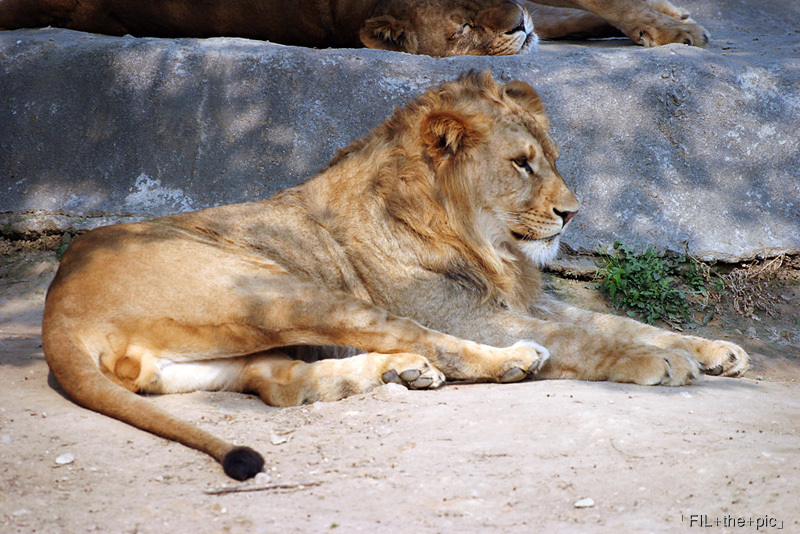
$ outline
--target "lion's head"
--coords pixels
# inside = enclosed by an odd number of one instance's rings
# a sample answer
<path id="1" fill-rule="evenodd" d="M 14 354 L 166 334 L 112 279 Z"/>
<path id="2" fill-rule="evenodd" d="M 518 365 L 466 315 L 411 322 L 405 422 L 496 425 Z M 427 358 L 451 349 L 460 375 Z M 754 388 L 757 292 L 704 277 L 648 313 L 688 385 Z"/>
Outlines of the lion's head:
<path id="1" fill-rule="evenodd" d="M 464 217 L 471 220 L 460 223 L 463 229 L 474 229 L 476 238 L 493 249 L 500 257 L 505 249 L 517 249 L 540 266 L 551 260 L 557 253 L 561 235 L 579 207 L 578 201 L 556 169 L 558 150 L 548 133 L 548 122 L 542 103 L 534 89 L 525 82 L 513 81 L 503 85 L 495 84 L 490 72 L 470 74 L 423 97 L 419 104 L 431 102 L 433 110 L 425 116 L 420 125 L 421 140 L 432 162 L 440 194 L 453 217 Z"/>
<path id="2" fill-rule="evenodd" d="M 538 42 L 530 15 L 516 0 L 463 0 L 456 2 L 445 0 L 385 0 L 378 5 L 361 30 L 360 39 L 366 47 L 435 56 L 470 55 L 511 55 L 520 53 L 536 46 Z"/>
<path id="3" fill-rule="evenodd" d="M 400 110 L 368 137 L 355 143 L 335 157 L 330 167 L 350 164 L 360 166 L 341 174 L 375 172 L 367 189 L 376 192 L 386 213 L 385 220 L 400 222 L 392 231 L 394 236 L 407 235 L 412 250 L 422 244 L 427 252 L 419 258 L 427 268 L 465 281 L 485 294 L 507 293 L 509 289 L 519 285 L 520 262 L 541 266 L 557 255 L 560 237 L 579 207 L 579 203 L 556 169 L 557 149 L 548 133 L 548 121 L 537 93 L 527 82 L 515 81 L 502 85 L 496 83 L 489 72 L 479 74 L 469 73 L 458 80 L 426 92 L 413 104 Z"/>

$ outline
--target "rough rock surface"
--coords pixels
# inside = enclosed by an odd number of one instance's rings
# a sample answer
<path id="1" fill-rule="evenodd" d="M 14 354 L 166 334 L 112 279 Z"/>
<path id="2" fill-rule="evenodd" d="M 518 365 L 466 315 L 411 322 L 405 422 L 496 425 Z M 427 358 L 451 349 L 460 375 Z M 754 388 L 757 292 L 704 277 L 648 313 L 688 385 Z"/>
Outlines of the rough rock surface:
<path id="1" fill-rule="evenodd" d="M 583 209 L 566 239 L 571 248 L 591 250 L 619 239 L 627 244 L 693 252 L 700 257 L 734 260 L 785 252 L 800 252 L 800 155 L 797 130 L 800 119 L 800 4 L 778 0 L 762 1 L 757 8 L 744 1 L 683 2 L 711 32 L 714 40 L 706 50 L 676 44 L 651 50 L 636 47 L 623 40 L 583 43 L 544 43 L 536 54 L 509 58 L 459 57 L 442 59 L 371 50 L 312 50 L 239 39 L 182 40 L 114 38 L 53 29 L 0 32 L 0 213 L 3 233 L 79 230 L 113 221 L 150 217 L 220 204 L 258 199 L 314 175 L 336 151 L 381 122 L 394 108 L 432 86 L 470 69 L 491 69 L 499 80 L 522 79 L 537 87 L 551 114 L 554 136 L 561 148 L 560 170 L 582 200 Z"/>

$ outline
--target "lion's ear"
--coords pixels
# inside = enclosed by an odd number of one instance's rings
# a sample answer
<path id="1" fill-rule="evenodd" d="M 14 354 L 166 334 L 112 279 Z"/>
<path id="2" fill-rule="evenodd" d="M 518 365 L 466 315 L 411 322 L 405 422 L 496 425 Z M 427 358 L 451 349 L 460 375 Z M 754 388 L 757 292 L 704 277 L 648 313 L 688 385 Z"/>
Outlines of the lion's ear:
<path id="1" fill-rule="evenodd" d="M 371 48 L 412 53 L 416 53 L 417 49 L 417 39 L 415 34 L 407 23 L 388 15 L 369 18 L 364 25 L 360 32 L 360 40 L 366 47 Z"/>
<path id="2" fill-rule="evenodd" d="M 505 94 L 514 100 L 531 113 L 539 115 L 544 113 L 544 107 L 535 89 L 523 81 L 515 80 L 506 84 L 504 88 Z"/>
<path id="3" fill-rule="evenodd" d="M 423 121 L 421 127 L 421 136 L 423 141 L 427 146 L 428 154 L 437 160 L 452 156 L 478 145 L 485 139 L 486 135 L 482 126 L 477 119 L 470 119 L 458 113 L 450 111 L 433 111 Z"/>

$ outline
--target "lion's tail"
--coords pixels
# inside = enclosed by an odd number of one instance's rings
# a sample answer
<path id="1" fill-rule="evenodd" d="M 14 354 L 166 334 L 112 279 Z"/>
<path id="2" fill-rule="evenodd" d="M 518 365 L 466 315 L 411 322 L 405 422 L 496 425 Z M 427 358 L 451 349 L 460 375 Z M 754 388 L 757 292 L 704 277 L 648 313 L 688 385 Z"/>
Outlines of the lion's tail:
<path id="1" fill-rule="evenodd" d="M 247 447 L 234 446 L 207 432 L 160 409 L 143 397 L 118 385 L 104 375 L 89 353 L 81 348 L 82 343 L 67 332 L 65 327 L 55 325 L 45 317 L 42 336 L 44 353 L 49 366 L 60 385 L 72 400 L 84 407 L 108 416 L 167 439 L 173 440 L 208 454 L 221 463 L 226 474 L 237 480 L 245 480 L 254 476 L 263 469 L 264 458 L 257 452 Z"/>

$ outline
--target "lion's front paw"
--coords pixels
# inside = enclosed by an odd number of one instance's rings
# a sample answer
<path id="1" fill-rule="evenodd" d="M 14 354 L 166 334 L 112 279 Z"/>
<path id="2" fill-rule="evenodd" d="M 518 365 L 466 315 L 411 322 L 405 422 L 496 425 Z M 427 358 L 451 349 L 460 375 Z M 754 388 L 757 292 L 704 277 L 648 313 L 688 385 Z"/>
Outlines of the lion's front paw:
<path id="1" fill-rule="evenodd" d="M 436 388 L 445 383 L 445 375 L 435 367 L 424 357 L 414 354 L 405 354 L 392 354 L 388 363 L 388 369 L 382 375 L 382 379 L 385 384 L 391 382 L 400 384 L 412 389 L 417 389 Z"/>
<path id="2" fill-rule="evenodd" d="M 627 33 L 634 43 L 648 47 L 660 46 L 672 43 L 681 43 L 686 45 L 704 47 L 710 40 L 710 34 L 701 26 L 693 22 L 677 20 L 661 16 L 658 21 L 651 24 L 639 24 Z"/>
<path id="3" fill-rule="evenodd" d="M 530 340 L 522 340 L 507 348 L 501 349 L 507 356 L 510 355 L 510 359 L 506 360 L 500 369 L 498 376 L 498 381 L 506 383 L 519 381 L 531 374 L 535 374 L 549 358 L 550 354 L 548 349 Z"/>
<path id="4" fill-rule="evenodd" d="M 642 347 L 639 354 L 630 355 L 619 359 L 611 370 L 608 379 L 612 381 L 636 383 L 642 385 L 652 385 L 679 386 L 689 384 L 700 375 L 701 369 L 699 362 L 690 356 L 687 351 L 680 349 L 660 349 L 653 347 Z"/>
<path id="5" fill-rule="evenodd" d="M 711 375 L 737 377 L 745 373 L 749 367 L 749 355 L 739 346 L 729 342 L 719 340 L 713 341 L 708 341 L 704 341 L 697 350 L 697 358 L 700 362 L 704 373 Z"/>

